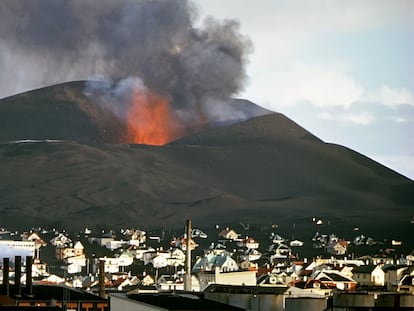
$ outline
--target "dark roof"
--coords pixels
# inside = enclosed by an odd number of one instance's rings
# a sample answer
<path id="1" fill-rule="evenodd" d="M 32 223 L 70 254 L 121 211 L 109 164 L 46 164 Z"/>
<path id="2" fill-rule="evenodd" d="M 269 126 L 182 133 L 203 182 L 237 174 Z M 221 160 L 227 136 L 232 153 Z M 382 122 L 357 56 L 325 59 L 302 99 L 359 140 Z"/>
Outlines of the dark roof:
<path id="1" fill-rule="evenodd" d="M 387 264 L 383 266 L 382 269 L 385 272 L 390 271 L 397 270 L 401 268 L 408 268 L 408 266 L 406 265 L 399 265 Z"/>
<path id="2" fill-rule="evenodd" d="M 355 267 L 352 272 L 355 273 L 372 273 L 372 271 L 377 267 L 374 265 L 362 265 L 358 267 Z"/>
<path id="3" fill-rule="evenodd" d="M 317 288 L 318 287 L 321 289 L 330 289 L 326 285 L 317 280 L 310 280 L 306 281 L 297 281 L 293 283 L 294 287 L 300 288 L 303 289 L 311 288 L 315 288 L 314 284 L 317 284 Z"/>
<path id="4" fill-rule="evenodd" d="M 59 285 L 33 285 L 33 295 L 29 296 L 25 295 L 25 287 L 22 287 L 22 297 L 16 298 L 17 300 L 21 301 L 52 300 L 50 299 L 60 300 L 65 299 L 69 301 L 107 301 L 107 300 L 93 294 L 65 286 Z M 14 287 L 12 284 L 10 287 L 10 297 L 14 297 L 15 291 Z"/>
<path id="5" fill-rule="evenodd" d="M 137 301 L 169 310 L 207 310 L 214 311 L 212 310 L 223 311 L 239 311 L 244 310 L 239 308 L 213 301 L 205 299 L 195 295 L 190 294 L 186 295 L 182 295 L 166 293 L 167 294 L 160 293 L 155 294 L 134 294 L 128 295 L 128 298 Z"/>
<path id="6" fill-rule="evenodd" d="M 327 271 L 323 272 L 328 276 L 334 281 L 339 282 L 350 282 L 351 280 L 345 277 L 335 273 L 331 273 Z"/>
<path id="7" fill-rule="evenodd" d="M 288 287 L 282 286 L 267 287 L 257 286 L 242 286 L 228 285 L 214 284 L 210 284 L 204 291 L 204 293 L 221 293 L 244 294 L 268 294 L 272 295 L 285 293 Z"/>

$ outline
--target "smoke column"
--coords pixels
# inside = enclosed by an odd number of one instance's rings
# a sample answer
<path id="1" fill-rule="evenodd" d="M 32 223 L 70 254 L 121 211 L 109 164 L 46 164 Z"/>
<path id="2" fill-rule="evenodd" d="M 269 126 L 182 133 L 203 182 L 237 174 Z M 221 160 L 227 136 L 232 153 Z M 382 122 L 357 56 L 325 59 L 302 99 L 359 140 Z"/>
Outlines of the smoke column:
<path id="1" fill-rule="evenodd" d="M 2 0 L 0 15 L 0 97 L 32 88 L 73 80 L 90 80 L 93 75 L 104 83 L 88 85 L 86 93 L 93 96 L 99 93 L 100 101 L 122 116 L 127 114 L 125 103 L 120 102 L 119 98 L 130 98 L 134 92 L 133 85 L 138 85 L 141 90 L 150 90 L 167 100 L 175 119 L 188 122 L 199 122 L 210 117 L 209 106 L 227 99 L 241 88 L 245 79 L 245 66 L 251 46 L 250 41 L 239 33 L 239 24 L 233 20 L 219 21 L 210 17 L 196 28 L 197 10 L 190 1 L 182 0 L 34 0 Z M 152 101 L 146 100 L 150 106 Z"/>

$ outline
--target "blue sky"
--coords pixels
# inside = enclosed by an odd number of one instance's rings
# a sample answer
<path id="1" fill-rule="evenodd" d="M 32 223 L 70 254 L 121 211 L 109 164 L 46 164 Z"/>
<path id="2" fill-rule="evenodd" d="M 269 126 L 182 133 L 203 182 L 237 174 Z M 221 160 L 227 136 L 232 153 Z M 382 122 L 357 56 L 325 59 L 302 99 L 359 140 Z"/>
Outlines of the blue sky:
<path id="1" fill-rule="evenodd" d="M 414 180 L 414 0 L 303 0 L 299 1 L 291 0 L 195 0 L 200 20 L 209 15 L 219 19 L 235 19 L 239 21 L 241 32 L 250 38 L 254 46 L 248 67 L 248 80 L 243 91 L 239 95 L 271 110 L 283 113 L 325 141 L 345 145 L 409 177 Z"/>

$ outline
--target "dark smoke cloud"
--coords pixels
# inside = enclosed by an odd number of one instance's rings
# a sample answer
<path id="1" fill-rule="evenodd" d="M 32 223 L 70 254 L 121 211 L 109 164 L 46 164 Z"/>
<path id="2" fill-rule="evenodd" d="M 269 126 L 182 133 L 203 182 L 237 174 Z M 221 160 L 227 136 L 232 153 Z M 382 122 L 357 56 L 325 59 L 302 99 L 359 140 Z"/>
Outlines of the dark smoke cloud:
<path id="1" fill-rule="evenodd" d="M 100 75 L 115 81 L 137 76 L 148 88 L 169 96 L 177 110 L 184 110 L 191 106 L 204 107 L 206 102 L 226 99 L 242 87 L 245 76 L 245 66 L 251 46 L 250 41 L 239 33 L 239 24 L 232 20 L 219 21 L 209 17 L 200 27 L 195 26 L 198 12 L 191 2 L 184 0 L 8 0 L 2 0 L 0 14 L 0 96 L 9 95 L 20 88 L 31 88 L 70 80 L 87 79 L 94 75 Z"/>

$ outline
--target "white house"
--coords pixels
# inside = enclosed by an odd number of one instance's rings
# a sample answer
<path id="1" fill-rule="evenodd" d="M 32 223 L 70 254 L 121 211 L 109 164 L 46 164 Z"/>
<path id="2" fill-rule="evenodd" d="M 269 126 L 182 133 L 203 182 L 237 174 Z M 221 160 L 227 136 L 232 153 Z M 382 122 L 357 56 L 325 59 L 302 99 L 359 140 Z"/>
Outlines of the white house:
<path id="1" fill-rule="evenodd" d="M 383 270 L 382 269 L 382 265 L 377 265 L 371 273 L 371 280 L 374 286 L 384 286 L 385 284 L 385 274 Z"/>
<path id="2" fill-rule="evenodd" d="M 326 286 L 330 288 L 336 288 L 342 290 L 351 291 L 356 289 L 357 282 L 353 279 L 346 276 L 335 270 L 326 270 L 319 272 L 314 279 L 319 281 Z"/>
<path id="3" fill-rule="evenodd" d="M 404 273 L 408 268 L 408 266 L 402 265 L 385 265 L 381 268 L 385 273 L 385 281 L 387 288 L 388 291 L 393 291 L 397 290 L 398 285 L 404 275 Z"/>
<path id="4" fill-rule="evenodd" d="M 145 253 L 151 252 L 155 252 L 155 249 L 151 247 L 141 247 L 134 250 L 135 254 L 135 258 L 139 260 L 143 260 L 143 257 Z"/>
<path id="5" fill-rule="evenodd" d="M 122 253 L 119 257 L 112 258 L 104 257 L 99 258 L 99 260 L 104 260 L 105 262 L 104 267 L 104 271 L 110 273 L 118 273 L 120 267 L 128 266 L 132 264 L 133 262 L 133 256 L 130 255 L 126 253 Z"/>
<path id="6" fill-rule="evenodd" d="M 257 242 L 254 238 L 250 237 L 247 237 L 241 241 L 240 241 L 236 244 L 240 247 L 245 247 L 249 249 L 255 249 L 259 248 L 259 242 Z"/>
<path id="7" fill-rule="evenodd" d="M 86 265 L 86 259 L 83 253 L 82 255 L 70 257 L 66 258 L 65 261 L 67 265 L 66 269 L 69 274 L 81 273 L 82 271 L 82 267 L 85 267 Z"/>
<path id="8" fill-rule="evenodd" d="M 180 237 L 176 238 L 174 238 L 171 242 L 171 246 L 178 248 L 180 248 L 184 251 L 186 251 L 187 245 L 187 238 L 183 236 Z M 190 240 L 190 249 L 193 250 L 197 247 L 198 247 L 198 245 L 191 237 Z"/>
<path id="9" fill-rule="evenodd" d="M 237 234 L 234 230 L 227 228 L 223 230 L 219 233 L 219 236 L 229 240 L 234 240 L 238 239 L 239 234 Z"/>
<path id="10" fill-rule="evenodd" d="M 256 271 L 237 271 L 221 272 L 219 267 L 217 267 L 212 271 L 204 271 L 197 273 L 199 281 L 200 290 L 202 291 L 210 284 L 236 285 L 251 286 L 256 286 Z"/>
<path id="11" fill-rule="evenodd" d="M 68 237 L 62 233 L 59 233 L 56 237 L 50 240 L 50 243 L 54 246 L 66 246 L 71 243 L 72 243 L 72 240 Z"/>
<path id="12" fill-rule="evenodd" d="M 290 246 L 293 247 L 302 247 L 304 243 L 303 241 L 297 240 L 292 240 L 294 241 L 290 241 Z"/>
<path id="13" fill-rule="evenodd" d="M 326 251 L 331 254 L 338 255 L 342 255 L 346 254 L 347 250 L 347 242 L 344 240 L 339 240 L 337 241 L 331 241 L 326 247 Z"/>
<path id="14" fill-rule="evenodd" d="M 198 258 L 192 270 L 195 274 L 202 271 L 214 271 L 218 267 L 220 272 L 225 272 L 236 271 L 240 269 L 236 261 L 229 256 L 216 256 L 212 254 L 208 254 L 203 257 Z"/>
<path id="15" fill-rule="evenodd" d="M 142 260 L 144 264 L 144 265 L 148 265 L 149 263 L 153 264 L 153 259 L 156 257 L 160 256 L 165 258 L 165 262 L 167 262 L 168 258 L 170 258 L 171 257 L 170 252 L 162 251 L 154 251 L 150 252 L 145 252 L 143 255 Z M 157 261 L 159 261 L 158 259 Z"/>

